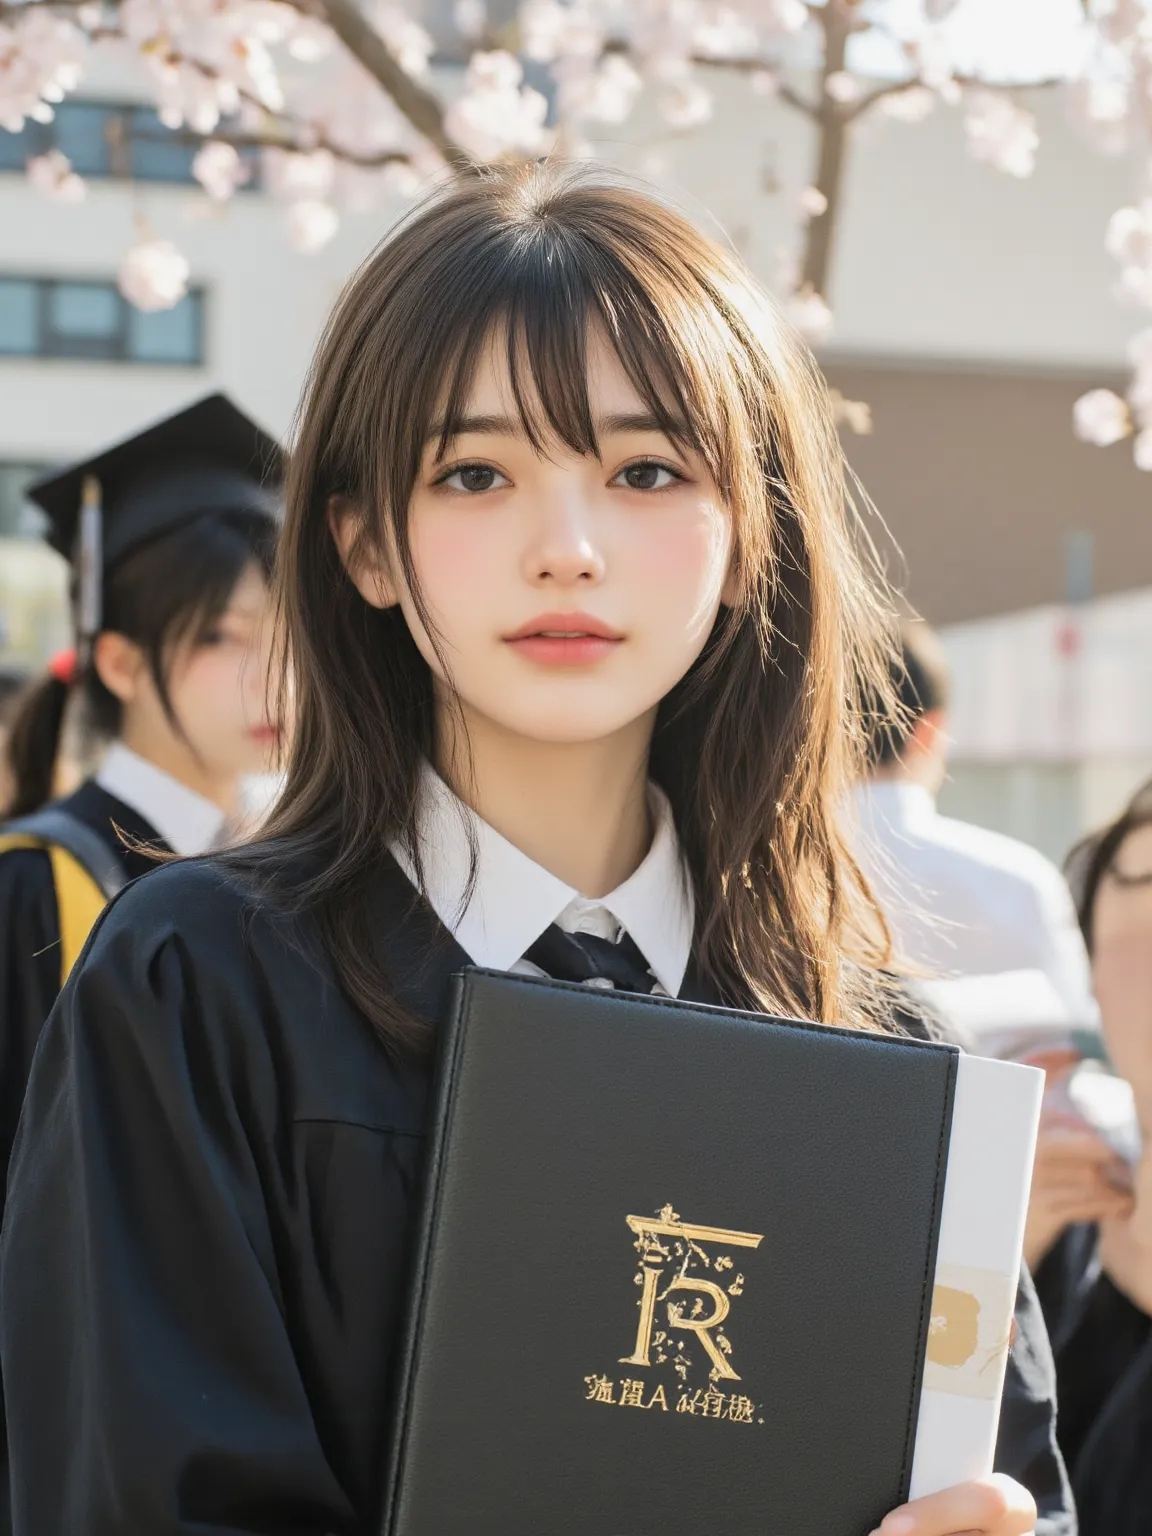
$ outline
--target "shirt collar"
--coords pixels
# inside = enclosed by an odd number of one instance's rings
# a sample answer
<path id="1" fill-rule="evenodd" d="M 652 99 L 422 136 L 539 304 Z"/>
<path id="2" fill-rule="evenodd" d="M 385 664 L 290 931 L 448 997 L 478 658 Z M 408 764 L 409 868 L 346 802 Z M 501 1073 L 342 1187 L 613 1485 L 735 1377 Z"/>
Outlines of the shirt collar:
<path id="1" fill-rule="evenodd" d="M 858 785 L 856 791 L 856 805 L 860 820 L 865 823 L 879 819 L 895 827 L 907 827 L 930 819 L 936 815 L 935 800 L 929 790 L 919 784 L 901 780 L 869 780 Z"/>
<path id="2" fill-rule="evenodd" d="M 100 787 L 126 804 L 147 820 L 174 853 L 187 857 L 203 854 L 217 841 L 225 822 L 225 815 L 218 807 L 118 741 L 110 747 L 95 777 Z"/>
<path id="3" fill-rule="evenodd" d="M 592 902 L 529 858 L 463 803 L 430 767 L 425 765 L 416 818 L 427 901 L 470 958 L 479 965 L 503 971 L 511 968 L 569 905 L 604 908 L 628 932 L 666 993 L 677 995 L 688 967 L 694 930 L 694 904 L 667 797 L 653 784 L 650 793 L 655 829 L 651 847 L 637 870 L 611 893 Z M 406 874 L 415 884 L 415 871 L 405 849 L 395 844 L 391 851 Z M 472 839 L 476 840 L 476 877 L 469 890 Z"/>

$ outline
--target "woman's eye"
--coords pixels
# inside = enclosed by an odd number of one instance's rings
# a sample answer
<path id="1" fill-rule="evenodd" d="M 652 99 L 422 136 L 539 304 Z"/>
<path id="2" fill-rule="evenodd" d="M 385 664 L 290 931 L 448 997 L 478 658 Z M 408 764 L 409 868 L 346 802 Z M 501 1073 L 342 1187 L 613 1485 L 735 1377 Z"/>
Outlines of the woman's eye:
<path id="1" fill-rule="evenodd" d="M 680 475 L 669 467 L 657 461 L 639 461 L 623 468 L 614 479 L 613 484 L 622 484 L 628 488 L 642 491 L 661 490 L 683 479 Z"/>
<path id="2" fill-rule="evenodd" d="M 508 484 L 506 477 L 489 465 L 481 464 L 461 465 L 442 478 L 439 483 L 446 485 L 455 490 L 467 493 L 481 493 L 497 488 L 497 483 Z"/>

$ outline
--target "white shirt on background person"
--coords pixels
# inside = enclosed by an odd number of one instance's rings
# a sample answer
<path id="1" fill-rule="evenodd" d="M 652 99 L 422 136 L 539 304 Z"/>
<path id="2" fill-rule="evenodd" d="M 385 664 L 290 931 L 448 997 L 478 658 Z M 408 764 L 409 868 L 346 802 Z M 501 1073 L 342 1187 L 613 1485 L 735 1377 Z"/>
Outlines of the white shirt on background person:
<path id="1" fill-rule="evenodd" d="M 173 852 L 184 857 L 197 857 L 217 845 L 226 820 L 225 814 L 220 808 L 120 742 L 115 742 L 109 748 L 95 776 L 97 785 L 142 816 L 155 830 Z"/>
<path id="2" fill-rule="evenodd" d="M 1072 1027 L 1097 1028 L 1098 1012 L 1092 993 L 1089 963 L 1069 889 L 1059 869 L 1037 850 L 1005 835 L 941 815 L 928 788 L 908 781 L 880 780 L 859 785 L 855 799 L 857 854 L 888 921 L 897 959 L 932 977 L 987 976 L 1007 972 L 1042 971 L 1062 1001 Z"/>

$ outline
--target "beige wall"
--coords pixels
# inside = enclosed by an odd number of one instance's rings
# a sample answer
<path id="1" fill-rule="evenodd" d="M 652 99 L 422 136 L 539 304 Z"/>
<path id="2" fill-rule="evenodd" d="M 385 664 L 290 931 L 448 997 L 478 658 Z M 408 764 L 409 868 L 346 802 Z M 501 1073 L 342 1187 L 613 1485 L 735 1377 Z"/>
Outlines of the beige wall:
<path id="1" fill-rule="evenodd" d="M 848 456 L 905 558 L 906 580 L 895 562 L 892 573 L 922 614 L 937 625 L 1064 600 L 1067 536 L 1077 530 L 1091 531 L 1094 540 L 1096 593 L 1103 594 L 1152 585 L 1152 476 L 1133 467 L 1129 442 L 1104 451 L 1079 442 L 1071 431 L 1072 402 L 1087 389 L 1119 379 L 1085 371 L 1077 376 L 1008 371 L 982 372 L 942 366 L 827 363 L 830 380 L 848 397 L 869 402 L 875 425 L 871 437 L 846 437 Z"/>

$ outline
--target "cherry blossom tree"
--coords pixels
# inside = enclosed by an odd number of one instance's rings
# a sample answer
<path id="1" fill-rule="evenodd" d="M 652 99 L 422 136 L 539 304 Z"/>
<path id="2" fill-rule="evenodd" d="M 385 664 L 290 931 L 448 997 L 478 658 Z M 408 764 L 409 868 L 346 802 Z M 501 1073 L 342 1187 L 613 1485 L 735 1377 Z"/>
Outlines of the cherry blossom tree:
<path id="1" fill-rule="evenodd" d="M 258 153 L 262 186 L 285 206 L 288 235 L 302 250 L 316 250 L 335 234 L 343 207 L 365 207 L 384 192 L 412 192 L 444 170 L 554 152 L 581 155 L 603 126 L 623 123 L 646 94 L 670 133 L 698 132 L 712 116 L 714 94 L 735 71 L 748 76 L 755 92 L 803 115 L 813 128 L 812 178 L 798 201 L 802 226 L 792 299 L 792 316 L 817 341 L 830 323 L 830 279 L 853 134 L 874 113 L 916 123 L 941 102 L 961 106 L 970 153 L 1012 177 L 1031 174 L 1039 137 L 1027 92 L 1040 86 L 1066 90 L 1085 130 L 1104 152 L 1126 149 L 1152 127 L 1152 0 L 1085 0 L 1079 65 L 1059 79 L 990 80 L 963 73 L 954 56 L 949 24 L 961 0 L 453 0 L 0 0 L 0 128 L 19 129 L 26 118 L 48 122 L 56 105 L 77 88 L 97 50 L 120 50 L 143 62 L 163 124 L 199 144 L 193 171 L 209 198 L 223 203 L 243 185 Z M 1076 431 L 1104 445 L 1134 432 L 1137 463 L 1152 469 L 1152 327 L 1133 341 L 1134 378 L 1125 400 L 1107 390 L 1093 390 L 1076 405 Z M 173 243 L 144 234 L 125 259 L 120 285 L 131 302 L 156 309 L 177 302 L 188 281 L 188 264 Z M 1152 195 L 1138 206 L 1117 211 L 1107 235 L 1124 300 L 1152 310 Z M 28 163 L 31 180 L 50 197 L 79 201 L 86 188 L 63 155 L 51 150 Z M 866 427 L 866 413 L 844 403 L 849 424 Z"/>

